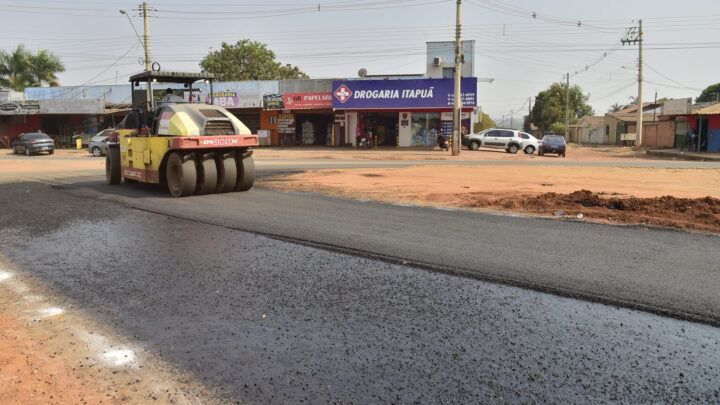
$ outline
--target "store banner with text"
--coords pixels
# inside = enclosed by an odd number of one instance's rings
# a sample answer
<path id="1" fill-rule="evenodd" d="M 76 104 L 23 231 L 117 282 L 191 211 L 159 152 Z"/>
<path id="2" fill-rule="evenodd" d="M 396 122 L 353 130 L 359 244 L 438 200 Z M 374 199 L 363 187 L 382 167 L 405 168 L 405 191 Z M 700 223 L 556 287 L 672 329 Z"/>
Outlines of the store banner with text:
<path id="1" fill-rule="evenodd" d="M 333 107 L 332 102 L 332 93 L 286 93 L 283 95 L 284 105 L 285 109 L 330 109 Z"/>
<path id="2" fill-rule="evenodd" d="M 396 109 L 431 108 L 452 108 L 454 101 L 454 79 L 399 79 L 397 80 L 357 80 L 333 81 L 333 93 L 332 101 L 334 109 Z M 477 77 L 462 78 L 461 86 L 462 107 L 476 107 Z"/>

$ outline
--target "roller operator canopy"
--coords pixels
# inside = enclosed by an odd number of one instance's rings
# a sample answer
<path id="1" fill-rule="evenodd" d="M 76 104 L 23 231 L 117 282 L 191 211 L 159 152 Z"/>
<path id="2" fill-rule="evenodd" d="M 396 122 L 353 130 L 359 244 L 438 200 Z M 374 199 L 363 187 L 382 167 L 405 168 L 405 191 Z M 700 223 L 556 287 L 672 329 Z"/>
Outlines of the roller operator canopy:
<path id="1" fill-rule="evenodd" d="M 162 83 L 183 83 L 188 85 L 201 80 L 207 80 L 211 81 L 215 79 L 215 75 L 208 73 L 173 72 L 167 71 L 145 71 L 131 76 L 128 80 L 132 83 L 141 82 L 153 82 L 151 81 Z"/>

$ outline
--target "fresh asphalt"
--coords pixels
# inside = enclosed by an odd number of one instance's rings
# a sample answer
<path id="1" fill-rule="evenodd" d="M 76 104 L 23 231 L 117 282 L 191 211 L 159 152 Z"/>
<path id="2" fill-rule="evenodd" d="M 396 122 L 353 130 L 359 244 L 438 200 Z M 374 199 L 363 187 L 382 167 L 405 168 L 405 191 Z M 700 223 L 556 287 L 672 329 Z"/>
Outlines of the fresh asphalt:
<path id="1" fill-rule="evenodd" d="M 0 246 L 17 268 L 52 288 L 61 307 L 80 309 L 206 384 L 222 402 L 265 403 L 648 403 L 717 403 L 720 399 L 720 330 L 716 327 L 422 269 L 411 264 L 418 261 L 441 270 L 466 272 L 477 277 L 576 287 L 582 292 L 610 296 L 642 292 L 636 300 L 696 314 L 718 312 L 708 292 L 718 290 L 703 259 L 693 260 L 692 251 L 703 253 L 709 262 L 717 263 L 718 238 L 656 229 L 627 228 L 399 206 L 255 189 L 245 193 L 171 199 L 162 188 L 141 185 L 110 187 L 93 178 L 53 187 L 35 183 L 0 184 Z"/>
<path id="2" fill-rule="evenodd" d="M 435 270 L 648 311 L 720 326 L 720 240 L 718 236 L 655 228 L 604 225 L 572 220 L 545 219 L 456 210 L 408 206 L 359 200 L 349 200 L 305 193 L 285 193 L 256 187 L 248 192 L 187 197 L 180 199 L 171 198 L 163 186 L 139 185 L 106 186 L 100 178 L 77 180 L 56 187 L 66 192 L 87 198 L 115 201 L 137 209 L 311 245 L 400 263 L 405 262 Z"/>

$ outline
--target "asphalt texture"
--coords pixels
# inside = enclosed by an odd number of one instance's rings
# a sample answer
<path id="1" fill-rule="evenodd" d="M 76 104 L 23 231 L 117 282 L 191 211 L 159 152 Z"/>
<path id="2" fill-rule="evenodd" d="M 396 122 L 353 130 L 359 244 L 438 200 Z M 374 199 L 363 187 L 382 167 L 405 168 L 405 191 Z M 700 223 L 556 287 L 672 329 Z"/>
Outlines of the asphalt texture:
<path id="1" fill-rule="evenodd" d="M 183 370 L 191 371 L 226 402 L 273 403 L 610 403 L 717 403 L 720 399 L 720 330 L 716 327 L 446 274 L 288 242 L 227 228 L 240 221 L 219 211 L 217 201 L 229 200 L 250 226 L 254 201 L 263 199 L 268 216 L 278 218 L 277 226 L 293 218 L 299 231 L 310 232 L 295 216 L 302 207 L 334 216 L 334 228 L 350 228 L 360 240 L 366 230 L 355 227 L 372 204 L 356 202 L 342 212 L 329 212 L 325 200 L 311 195 L 307 208 L 299 199 L 292 200 L 298 207 L 281 215 L 284 195 L 260 190 L 208 199 L 166 199 L 145 188 L 135 188 L 137 200 L 161 200 L 161 207 L 179 209 L 173 202 L 217 212 L 224 225 L 218 226 L 135 209 L 109 201 L 107 193 L 99 198 L 79 197 L 77 183 L 69 191 L 30 183 L 0 185 L 0 201 L 7 209 L 0 212 L 0 245 L 3 253 L 28 274 L 48 284 L 68 308 L 79 307 Z M 554 226 L 570 227 L 565 240 L 577 238 L 572 228 L 585 225 L 549 221 L 550 236 Z M 382 243 L 394 222 L 382 226 L 370 221 Z M 427 210 L 423 216 L 447 221 L 452 212 Z M 267 208 L 267 195 L 278 201 L 278 211 Z M 501 236 L 500 225 L 489 223 L 488 233 Z M 430 237 L 424 248 L 434 253 L 436 240 Z M 413 208 L 389 206 L 389 210 L 417 211 Z M 503 222 L 520 219 L 500 217 Z M 312 210 L 305 215 L 315 220 Z"/>
<path id="2" fill-rule="evenodd" d="M 720 243 L 718 236 L 655 228 L 613 226 L 569 220 L 545 219 L 456 210 L 415 207 L 359 200 L 349 200 L 304 193 L 285 193 L 255 187 L 250 192 L 171 198 L 164 187 L 144 184 L 108 186 L 98 179 L 77 180 L 57 187 L 77 196 L 115 201 L 138 209 L 275 237 L 387 260 L 397 263 L 405 261 L 417 266 L 580 298 L 708 323 L 720 326 Z"/>

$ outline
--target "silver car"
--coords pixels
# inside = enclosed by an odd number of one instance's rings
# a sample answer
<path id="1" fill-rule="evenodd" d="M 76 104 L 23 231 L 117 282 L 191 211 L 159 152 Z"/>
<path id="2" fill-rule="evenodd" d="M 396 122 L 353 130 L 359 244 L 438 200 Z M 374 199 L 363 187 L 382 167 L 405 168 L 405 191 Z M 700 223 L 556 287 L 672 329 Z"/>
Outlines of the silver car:
<path id="1" fill-rule="evenodd" d="M 540 141 L 532 135 L 520 131 L 520 137 L 522 138 L 521 147 L 525 154 L 532 154 L 538 150 Z"/>
<path id="2" fill-rule="evenodd" d="M 92 155 L 97 157 L 106 155 L 108 147 L 107 143 L 110 133 L 114 131 L 114 129 L 106 129 L 91 138 L 88 146 L 88 150 Z"/>
<path id="3" fill-rule="evenodd" d="M 509 153 L 515 154 L 521 149 L 523 148 L 523 139 L 520 135 L 520 131 L 505 129 L 500 129 L 490 128 L 478 134 L 473 134 L 462 139 L 462 144 L 472 150 L 477 150 L 482 147 L 505 149 Z"/>

